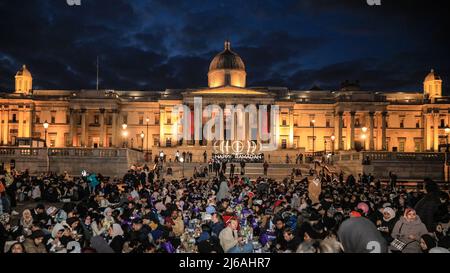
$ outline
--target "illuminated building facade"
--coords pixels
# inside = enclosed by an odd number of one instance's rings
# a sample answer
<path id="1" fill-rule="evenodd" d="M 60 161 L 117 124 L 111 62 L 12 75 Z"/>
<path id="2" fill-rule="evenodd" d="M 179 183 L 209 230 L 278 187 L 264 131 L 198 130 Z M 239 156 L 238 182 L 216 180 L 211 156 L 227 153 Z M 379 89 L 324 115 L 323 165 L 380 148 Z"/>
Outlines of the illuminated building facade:
<path id="1" fill-rule="evenodd" d="M 245 65 L 240 56 L 231 49 L 231 45 L 227 40 L 224 50 L 214 57 L 209 67 L 207 88 L 167 90 L 161 91 L 75 90 L 33 90 L 32 75 L 25 65 L 15 74 L 15 92 L 6 91 L 0 94 L 0 144 L 4 146 L 15 145 L 17 138 L 31 138 L 47 139 L 48 147 L 130 147 L 153 151 L 170 147 L 210 149 L 211 143 L 199 141 L 176 141 L 172 128 L 176 121 L 171 115 L 174 106 L 179 104 L 192 105 L 194 97 L 202 97 L 203 105 L 214 104 L 220 105 L 233 104 L 278 105 L 280 109 L 278 136 L 278 149 L 294 152 L 302 151 L 361 150 L 411 152 L 438 151 L 445 146 L 448 136 L 445 129 L 450 123 L 450 98 L 442 96 L 442 81 L 432 69 L 423 82 L 423 91 L 413 92 L 379 92 L 372 90 L 360 90 L 358 83 L 344 82 L 339 90 L 292 90 L 280 87 L 247 87 Z M 46 120 L 49 125 L 46 138 L 43 124 Z"/>

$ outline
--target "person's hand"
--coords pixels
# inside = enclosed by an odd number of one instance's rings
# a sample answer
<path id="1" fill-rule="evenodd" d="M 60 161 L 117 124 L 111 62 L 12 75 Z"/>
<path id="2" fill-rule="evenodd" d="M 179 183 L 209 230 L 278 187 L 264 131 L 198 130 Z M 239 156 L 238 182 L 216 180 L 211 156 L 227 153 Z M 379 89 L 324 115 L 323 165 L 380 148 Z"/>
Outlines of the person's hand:
<path id="1" fill-rule="evenodd" d="M 408 236 L 409 239 L 414 240 L 417 238 L 415 236 L 411 234 L 411 235 Z"/>
<path id="2" fill-rule="evenodd" d="M 382 224 L 381 220 L 377 220 L 376 223 L 377 226 L 380 226 Z"/>
<path id="3" fill-rule="evenodd" d="M 239 243 L 242 243 L 243 239 L 243 237 L 238 237 L 237 239 Z"/>

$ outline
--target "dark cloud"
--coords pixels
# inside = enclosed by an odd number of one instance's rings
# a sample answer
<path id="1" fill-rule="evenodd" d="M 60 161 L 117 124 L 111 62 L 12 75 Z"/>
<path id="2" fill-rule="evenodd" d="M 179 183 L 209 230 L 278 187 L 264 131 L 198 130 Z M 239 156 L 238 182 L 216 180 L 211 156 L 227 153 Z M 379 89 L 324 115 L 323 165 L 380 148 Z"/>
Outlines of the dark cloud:
<path id="1" fill-rule="evenodd" d="M 343 80 L 360 80 L 363 87 L 375 90 L 420 90 L 423 78 L 430 68 L 435 68 L 444 80 L 445 89 L 449 89 L 450 65 L 447 61 L 449 44 L 445 1 L 437 0 L 427 4 L 423 1 L 383 0 L 380 7 L 367 6 L 366 0 L 289 0 L 279 1 L 257 0 L 239 1 L 125 0 L 82 0 L 81 7 L 69 7 L 64 0 L 29 0 L 25 2 L 0 0 L 0 80 L 0 90 L 12 90 L 14 73 L 25 62 L 33 74 L 35 88 L 56 89 L 95 88 L 96 58 L 100 59 L 100 87 L 118 89 L 160 90 L 167 88 L 193 88 L 207 85 L 206 76 L 209 62 L 223 47 L 223 39 L 231 39 L 233 49 L 241 55 L 246 65 L 249 85 L 287 86 L 294 89 L 309 88 L 314 84 L 335 90 Z"/>

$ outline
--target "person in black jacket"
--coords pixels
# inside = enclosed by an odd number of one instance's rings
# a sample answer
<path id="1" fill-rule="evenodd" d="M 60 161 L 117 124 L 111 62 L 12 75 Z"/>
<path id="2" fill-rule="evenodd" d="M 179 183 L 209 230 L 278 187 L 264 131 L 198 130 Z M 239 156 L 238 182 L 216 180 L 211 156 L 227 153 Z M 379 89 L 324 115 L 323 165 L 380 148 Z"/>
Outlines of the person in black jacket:
<path id="1" fill-rule="evenodd" d="M 124 233 L 120 225 L 118 224 L 114 224 L 109 228 L 108 232 L 109 238 L 108 242 L 110 247 L 113 249 L 115 253 L 122 253 L 123 247 L 123 246 L 125 242 L 124 236 L 123 238 Z"/>
<path id="2" fill-rule="evenodd" d="M 432 232 L 433 228 L 437 221 L 436 217 L 441 203 L 439 198 L 440 194 L 440 191 L 437 183 L 429 179 L 425 179 L 425 189 L 426 193 L 424 197 L 416 204 L 415 209 L 417 214 L 430 232 Z"/>
<path id="3" fill-rule="evenodd" d="M 284 251 L 296 252 L 297 249 L 301 242 L 301 239 L 296 236 L 291 228 L 285 228 L 283 232 L 283 236 L 285 241 L 284 246 Z"/>

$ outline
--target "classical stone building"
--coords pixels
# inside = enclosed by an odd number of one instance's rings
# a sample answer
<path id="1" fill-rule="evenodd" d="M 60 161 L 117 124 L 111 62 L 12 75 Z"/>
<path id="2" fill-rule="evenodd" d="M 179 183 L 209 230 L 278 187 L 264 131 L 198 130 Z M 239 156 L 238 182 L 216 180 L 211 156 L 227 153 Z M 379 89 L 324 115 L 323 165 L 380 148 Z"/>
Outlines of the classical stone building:
<path id="1" fill-rule="evenodd" d="M 450 98 L 442 96 L 442 81 L 433 70 L 424 78 L 423 91 L 412 92 L 378 92 L 374 90 L 360 90 L 358 83 L 343 82 L 341 88 L 334 90 L 291 90 L 281 87 L 247 87 L 244 61 L 232 50 L 229 42 L 225 42 L 225 49 L 213 58 L 208 73 L 208 87 L 193 89 L 169 89 L 161 91 L 83 90 L 35 90 L 32 86 L 32 74 L 25 65 L 15 75 L 15 91 L 5 90 L 0 95 L 0 141 L 2 146 L 15 145 L 17 138 L 45 138 L 43 122 L 48 121 L 47 143 L 50 147 L 131 147 L 154 151 L 174 146 L 208 148 L 212 144 L 199 141 L 176 141 L 173 128 L 175 121 L 171 114 L 174 106 L 179 104 L 192 105 L 194 97 L 203 97 L 203 105 L 214 103 L 219 105 L 232 104 L 278 105 L 280 109 L 279 131 L 279 149 L 290 151 L 331 151 L 334 144 L 334 150 L 361 150 L 411 152 L 436 151 L 445 146 L 447 137 L 445 129 L 449 124 Z"/>

